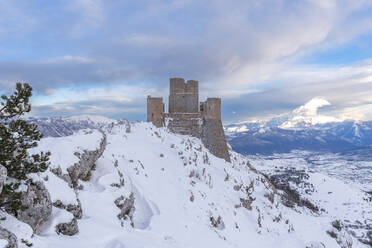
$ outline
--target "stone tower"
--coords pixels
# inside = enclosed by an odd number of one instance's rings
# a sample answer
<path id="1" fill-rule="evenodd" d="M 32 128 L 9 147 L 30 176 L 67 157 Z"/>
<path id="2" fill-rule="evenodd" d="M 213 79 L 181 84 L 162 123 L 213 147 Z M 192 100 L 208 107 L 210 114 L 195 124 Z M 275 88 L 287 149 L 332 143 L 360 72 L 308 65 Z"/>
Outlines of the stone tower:
<path id="1" fill-rule="evenodd" d="M 197 113 L 199 109 L 198 102 L 198 81 L 193 80 L 189 80 L 185 84 L 185 80 L 181 78 L 171 78 L 170 81 L 169 110 L 168 108 L 169 113 Z"/>
<path id="2" fill-rule="evenodd" d="M 202 102 L 200 106 L 200 110 L 203 122 L 202 123 L 201 133 L 200 137 L 202 141 L 206 148 L 210 150 L 212 154 L 216 155 L 218 157 L 225 158 L 226 161 L 230 161 L 230 156 L 228 152 L 227 142 L 225 136 L 221 119 L 221 98 L 207 98 L 206 102 Z"/>
<path id="3" fill-rule="evenodd" d="M 160 127 L 164 126 L 164 109 L 163 98 L 161 97 L 151 97 L 150 95 L 148 96 L 147 97 L 147 120 L 148 122 L 152 122 L 156 127 Z"/>
<path id="4" fill-rule="evenodd" d="M 221 98 L 209 98 L 204 102 L 199 103 L 198 85 L 198 81 L 192 80 L 185 81 L 183 78 L 170 78 L 170 88 L 168 113 L 164 113 L 163 98 L 147 96 L 147 121 L 152 123 L 158 127 L 166 126 L 172 132 L 186 135 L 190 135 L 199 138 L 210 152 L 216 156 L 224 159 L 230 163 L 230 158 L 221 119 Z"/>

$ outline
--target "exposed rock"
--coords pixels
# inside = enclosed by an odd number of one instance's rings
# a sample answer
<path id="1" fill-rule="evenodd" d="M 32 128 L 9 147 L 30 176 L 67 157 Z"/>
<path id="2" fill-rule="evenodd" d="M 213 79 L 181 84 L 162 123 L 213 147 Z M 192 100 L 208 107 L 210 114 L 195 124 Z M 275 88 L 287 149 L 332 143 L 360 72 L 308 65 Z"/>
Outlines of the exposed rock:
<path id="1" fill-rule="evenodd" d="M 326 248 L 324 244 L 321 242 L 311 241 L 313 242 L 309 242 L 306 246 L 306 248 Z"/>
<path id="2" fill-rule="evenodd" d="M 5 167 L 1 165 L 0 166 L 0 194 L 2 191 L 3 185 L 7 177 L 7 171 Z"/>
<path id="3" fill-rule="evenodd" d="M 125 125 L 125 131 L 126 133 L 130 133 L 131 131 L 131 127 L 129 121 L 125 119 L 121 119 L 120 121 L 119 119 L 118 125 Z"/>
<path id="4" fill-rule="evenodd" d="M 95 162 L 100 158 L 104 151 L 106 147 L 106 134 L 102 133 L 103 137 L 97 150 L 89 151 L 86 150 L 81 153 L 75 152 L 77 153 L 73 154 L 79 158 L 79 162 L 73 165 L 67 169 L 68 173 L 64 175 L 60 167 L 51 169 L 51 172 L 68 183 L 70 187 L 74 188 L 74 189 L 78 188 L 78 180 L 88 181 L 91 175 L 91 171 L 95 168 Z"/>
<path id="5" fill-rule="evenodd" d="M 79 153 L 75 153 L 75 155 L 79 158 L 79 162 L 68 168 L 67 170 L 74 188 L 77 187 L 78 183 L 78 179 L 80 179 L 84 181 L 88 181 L 89 180 L 91 175 L 91 171 L 95 168 L 95 163 L 100 157 L 104 151 L 106 146 L 106 135 L 102 132 L 103 136 L 98 149 L 93 151 L 85 151 L 81 154 Z"/>
<path id="6" fill-rule="evenodd" d="M 70 222 L 66 223 L 62 223 L 58 224 L 55 228 L 57 234 L 61 234 L 69 236 L 72 236 L 78 233 L 79 232 L 78 225 L 76 218 L 73 218 Z"/>
<path id="7" fill-rule="evenodd" d="M 252 204 L 255 199 L 249 196 L 248 197 L 247 199 L 241 198 L 240 197 L 241 206 L 247 209 L 248 210 L 252 210 Z"/>
<path id="8" fill-rule="evenodd" d="M 62 169 L 59 167 L 55 168 L 52 168 L 50 171 L 57 176 L 69 184 L 69 185 L 72 189 L 73 185 L 70 177 L 68 174 L 64 174 L 62 173 Z"/>
<path id="9" fill-rule="evenodd" d="M 293 208 L 295 206 L 305 207 L 309 209 L 314 212 L 319 212 L 319 208 L 313 203 L 309 200 L 301 196 L 302 193 L 311 194 L 314 190 L 314 186 L 306 180 L 310 177 L 305 171 L 301 170 L 297 170 L 293 168 L 290 168 L 282 172 L 270 176 L 264 175 L 270 182 L 275 188 L 282 191 L 281 197 L 282 201 L 285 206 Z M 296 185 L 304 191 L 300 192 L 295 188 L 290 185 Z"/>
<path id="10" fill-rule="evenodd" d="M 216 217 L 218 218 L 214 218 L 212 215 L 210 218 L 211 225 L 219 230 L 221 230 L 225 229 L 225 225 L 221 217 L 221 216 Z"/>
<path id="11" fill-rule="evenodd" d="M 117 215 L 118 219 L 123 220 L 130 220 L 132 226 L 134 225 L 132 220 L 135 209 L 134 202 L 134 196 L 132 192 L 129 197 L 130 198 L 126 198 L 123 196 L 121 196 L 114 201 L 115 205 L 120 209 L 120 214 Z"/>
<path id="12" fill-rule="evenodd" d="M 58 200 L 53 203 L 53 206 L 62 209 L 64 209 L 73 214 L 75 218 L 80 219 L 81 219 L 82 215 L 82 209 L 81 204 L 79 200 L 80 199 L 77 199 L 78 203 L 77 205 L 73 204 L 64 205 L 62 201 Z"/>
<path id="13" fill-rule="evenodd" d="M 5 248 L 18 248 L 17 241 L 17 237 L 11 232 L 1 227 L 0 228 L 0 239 L 7 240 L 8 244 Z"/>
<path id="14" fill-rule="evenodd" d="M 41 182 L 33 182 L 29 184 L 26 192 L 22 193 L 21 202 L 25 207 L 26 205 L 27 209 L 18 211 L 16 216 L 19 220 L 28 224 L 32 227 L 34 233 L 38 233 L 39 226 L 44 222 L 51 216 L 52 210 L 52 204 L 51 200 L 50 195 L 44 184 Z"/>
<path id="15" fill-rule="evenodd" d="M 78 205 L 75 205 L 71 204 L 67 205 L 66 210 L 74 215 L 75 218 L 80 219 L 82 218 L 82 209 L 80 201 L 78 199 Z"/>
<path id="16" fill-rule="evenodd" d="M 68 183 L 70 187 L 75 189 L 75 190 L 79 189 L 79 185 L 78 180 L 88 181 L 91 176 L 92 170 L 94 170 L 96 161 L 100 158 L 104 151 L 106 147 L 106 134 L 101 130 L 103 137 L 97 150 L 89 151 L 86 150 L 81 153 L 75 152 L 77 153 L 73 154 L 79 158 L 79 162 L 73 165 L 67 169 L 68 174 L 63 174 L 61 168 L 56 168 L 51 171 L 56 175 Z M 58 208 L 64 209 L 73 214 L 74 218 L 70 222 L 66 223 L 62 223 L 58 224 L 55 228 L 57 234 L 61 234 L 70 236 L 74 235 L 79 232 L 77 219 L 81 219 L 82 215 L 82 206 L 77 196 L 77 204 L 71 204 L 65 205 L 62 201 L 58 200 L 53 203 L 54 206 Z M 128 129 L 129 121 L 127 126 L 128 132 L 130 132 L 130 127 Z"/>
<path id="17" fill-rule="evenodd" d="M 342 227 L 339 229 L 333 227 L 327 231 L 327 234 L 334 238 L 341 248 L 352 248 L 353 246 L 353 241 L 351 237 Z"/>
<path id="18" fill-rule="evenodd" d="M 131 131 L 131 127 L 130 122 L 126 119 L 122 119 L 117 122 L 118 123 L 113 123 L 105 127 L 104 130 L 109 133 L 112 134 L 116 133 L 119 130 L 125 130 L 125 133 L 130 133 Z"/>

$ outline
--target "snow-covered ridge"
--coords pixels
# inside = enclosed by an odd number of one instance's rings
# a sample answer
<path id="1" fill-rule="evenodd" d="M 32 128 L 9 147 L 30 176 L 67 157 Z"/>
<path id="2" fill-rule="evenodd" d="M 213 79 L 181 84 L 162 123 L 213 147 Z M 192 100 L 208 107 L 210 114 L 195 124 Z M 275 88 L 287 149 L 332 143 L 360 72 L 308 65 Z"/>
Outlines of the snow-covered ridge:
<path id="1" fill-rule="evenodd" d="M 103 127 L 112 123 L 117 123 L 117 120 L 116 120 L 101 116 L 89 115 L 79 115 L 81 116 L 59 117 L 38 118 L 30 117 L 26 118 L 29 122 L 37 124 L 40 131 L 47 137 L 49 136 L 54 137 L 59 137 L 71 135 L 75 132 L 84 129 L 88 128 L 93 129 L 98 129 Z"/>
<path id="2" fill-rule="evenodd" d="M 213 156 L 197 138 L 173 134 L 163 128 L 157 128 L 149 123 L 137 123 L 130 125 L 126 121 L 116 124 L 104 126 L 101 131 L 81 131 L 71 136 L 55 138 L 50 137 L 41 141 L 37 150 L 51 150 L 52 156 L 50 170 L 34 177 L 44 183 L 49 190 L 53 204 L 52 214 L 40 228 L 39 233 L 32 237 L 32 228 L 7 214 L 1 213 L 7 219 L 0 224 L 18 236 L 20 248 L 22 239 L 26 240 L 38 248 L 55 247 L 92 247 L 115 248 L 164 247 L 280 247 L 325 247 L 330 248 L 352 243 L 354 248 L 367 247 L 343 229 L 339 230 L 332 226 L 335 216 L 326 212 L 315 212 L 307 207 L 294 204 L 293 209 L 282 204 L 284 192 L 275 188 L 270 180 L 251 166 L 245 157 L 231 151 L 231 163 Z M 69 168 L 80 163 L 84 153 L 90 150 L 102 150 L 87 176 L 71 184 L 64 176 L 67 170 L 69 178 L 73 172 Z M 363 206 L 362 193 L 356 193 L 353 199 Z M 312 200 L 314 205 L 321 204 L 322 198 L 314 198 L 304 195 Z M 327 195 L 323 188 L 319 188 L 321 196 Z M 77 227 L 79 232 L 72 236 L 63 235 L 75 232 Z M 320 175 L 318 181 L 329 179 Z M 66 231 L 60 227 L 72 228 Z M 62 172 L 57 172 L 56 168 L 61 168 Z"/>

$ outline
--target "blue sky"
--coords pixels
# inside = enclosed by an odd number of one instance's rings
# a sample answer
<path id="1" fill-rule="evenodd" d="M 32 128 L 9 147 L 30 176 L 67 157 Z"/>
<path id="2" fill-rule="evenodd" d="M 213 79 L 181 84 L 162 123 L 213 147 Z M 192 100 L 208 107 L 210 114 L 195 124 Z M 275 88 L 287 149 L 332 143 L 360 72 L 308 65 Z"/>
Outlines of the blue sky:
<path id="1" fill-rule="evenodd" d="M 168 81 L 170 77 L 181 77 L 199 80 L 201 98 L 218 96 L 223 98 L 223 120 L 227 122 L 268 118 L 293 109 L 316 97 L 324 98 L 332 104 L 321 110 L 325 114 L 342 119 L 372 120 L 372 0 L 266 0 L 208 1 L 186 0 L 167 1 L 91 0 L 50 1 L 44 0 L 0 0 L 0 93 L 9 93 L 17 81 L 28 82 L 34 87 L 33 106 L 33 116 L 46 116 L 90 114 L 103 115 L 114 118 L 127 118 L 131 120 L 143 120 L 145 116 L 145 99 L 147 94 L 168 97 Z"/>

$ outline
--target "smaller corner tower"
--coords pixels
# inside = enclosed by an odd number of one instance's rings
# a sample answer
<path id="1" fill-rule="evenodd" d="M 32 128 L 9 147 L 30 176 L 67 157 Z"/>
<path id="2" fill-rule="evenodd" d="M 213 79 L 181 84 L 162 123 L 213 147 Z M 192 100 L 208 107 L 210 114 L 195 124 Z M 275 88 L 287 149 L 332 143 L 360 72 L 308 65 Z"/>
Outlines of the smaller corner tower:
<path id="1" fill-rule="evenodd" d="M 150 95 L 148 96 L 147 97 L 147 120 L 148 122 L 152 122 L 156 127 L 163 127 L 164 125 L 164 107 L 163 98 L 161 97 L 151 97 Z"/>
<path id="2" fill-rule="evenodd" d="M 204 102 L 201 102 L 200 107 L 200 112 L 202 113 L 202 117 L 207 120 L 221 120 L 221 98 L 206 98 L 208 99 Z"/>

